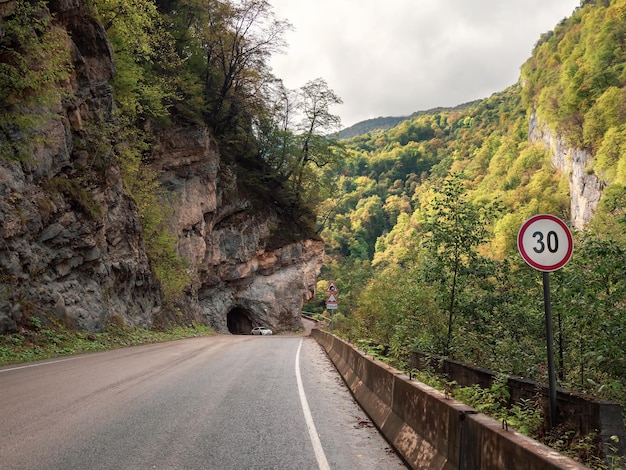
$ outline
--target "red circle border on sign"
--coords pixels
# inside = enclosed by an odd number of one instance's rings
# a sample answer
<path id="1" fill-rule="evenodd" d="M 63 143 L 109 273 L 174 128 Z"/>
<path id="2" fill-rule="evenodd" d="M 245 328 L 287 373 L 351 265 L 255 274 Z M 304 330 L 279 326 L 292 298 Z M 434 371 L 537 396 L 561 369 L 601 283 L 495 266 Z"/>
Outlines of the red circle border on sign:
<path id="1" fill-rule="evenodd" d="M 571 258 L 573 251 L 573 238 L 570 230 L 562 220 L 555 216 L 548 214 L 540 214 L 532 217 L 523 224 L 518 233 L 517 239 L 518 249 L 522 257 L 527 264 L 536 269 L 543 272 L 550 272 L 555 271 L 563 267 Z M 544 265 L 534 262 L 524 248 L 522 240 L 525 233 L 529 226 L 538 220 L 544 220 L 545 218 L 558 224 L 564 231 L 568 240 L 568 249 L 566 254 L 561 261 L 552 265 Z"/>

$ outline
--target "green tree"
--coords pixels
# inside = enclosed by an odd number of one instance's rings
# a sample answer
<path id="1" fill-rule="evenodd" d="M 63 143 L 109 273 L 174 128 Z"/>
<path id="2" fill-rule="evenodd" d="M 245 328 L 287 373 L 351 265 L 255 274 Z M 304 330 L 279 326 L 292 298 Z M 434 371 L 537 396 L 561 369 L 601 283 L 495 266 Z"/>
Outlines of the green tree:
<path id="1" fill-rule="evenodd" d="M 275 18 L 270 3 L 265 0 L 245 0 L 237 3 L 217 0 L 205 0 L 206 22 L 196 22 L 193 26 L 198 31 L 205 56 L 206 69 L 204 72 L 205 94 L 208 104 L 207 122 L 220 135 L 228 130 L 238 129 L 247 132 L 251 130 L 252 119 L 264 111 L 266 102 L 262 92 L 264 83 L 272 79 L 267 63 L 271 54 L 281 49 L 284 45 L 283 35 L 290 27 L 289 23 Z"/>
<path id="2" fill-rule="evenodd" d="M 581 389 L 593 392 L 606 391 L 615 383 L 620 383 L 624 387 L 623 379 L 626 375 L 626 359 L 623 354 L 626 347 L 626 321 L 623 314 L 622 304 L 626 296 L 626 283 L 623 276 L 623 267 L 626 262 L 626 250 L 614 240 L 598 238 L 587 234 L 577 237 L 577 254 L 563 270 L 562 277 L 562 287 L 556 300 L 562 307 L 564 317 L 563 336 L 563 350 L 560 355 L 563 359 L 563 375 L 566 380 L 578 384 Z"/>
<path id="3" fill-rule="evenodd" d="M 444 180 L 441 189 L 435 196 L 427 210 L 423 226 L 425 243 L 430 255 L 430 262 L 425 265 L 426 278 L 440 286 L 441 290 L 439 295 L 442 302 L 442 307 L 447 313 L 447 332 L 443 350 L 444 355 L 450 355 L 455 322 L 459 314 L 457 310 L 459 298 L 472 277 L 481 276 L 481 270 L 486 263 L 486 258 L 479 254 L 478 248 L 490 239 L 490 228 L 498 208 L 494 204 L 479 205 L 472 202 L 467 193 L 462 175 L 454 174 Z"/>
<path id="4" fill-rule="evenodd" d="M 352 212 L 350 217 L 351 223 L 351 232 L 360 234 L 365 244 L 368 248 L 367 253 L 367 258 L 370 259 L 373 257 L 376 240 L 381 232 L 385 224 L 382 200 L 378 195 L 372 195 L 359 201 L 354 212 Z"/>
<path id="5" fill-rule="evenodd" d="M 355 314 L 360 336 L 385 347 L 396 360 L 405 361 L 412 350 L 418 350 L 434 353 L 440 350 L 442 341 L 445 336 L 445 319 L 434 301 L 435 295 L 432 287 L 420 282 L 419 267 L 410 265 L 406 266 L 392 266 L 380 272 L 368 282 L 359 299 Z"/>
<path id="6" fill-rule="evenodd" d="M 270 173 L 267 177 L 279 191 L 273 195 L 282 199 L 281 204 L 295 221 L 298 213 L 315 214 L 324 200 L 335 195 L 336 183 L 332 180 L 333 175 L 329 167 L 335 168 L 345 154 L 343 147 L 329 135 L 335 131 L 340 124 L 340 118 L 331 112 L 330 107 L 341 103 L 341 99 L 331 90 L 322 78 L 307 83 L 297 92 L 290 92 L 279 83 L 268 96 L 274 96 L 272 112 L 267 114 L 259 122 L 256 135 L 259 150 L 258 159 L 269 166 Z M 325 226 L 333 210 L 320 220 L 318 232 Z M 294 126 L 293 120 L 300 116 L 300 122 Z"/>
<path id="7" fill-rule="evenodd" d="M 256 137 L 258 153 L 258 159 L 267 164 L 278 180 L 283 182 L 289 178 L 293 172 L 293 156 L 298 154 L 298 142 L 293 127 L 293 122 L 298 104 L 298 93 L 285 87 L 281 81 L 278 80 L 267 85 L 271 111 L 260 116 L 257 125 L 257 132 Z"/>
<path id="8" fill-rule="evenodd" d="M 302 119 L 296 131 L 299 146 L 292 175 L 292 183 L 296 191 L 301 191 L 309 189 L 309 196 L 313 196 L 311 190 L 316 188 L 307 188 L 308 176 L 315 170 L 337 162 L 340 148 L 336 143 L 336 139 L 329 136 L 338 130 L 341 123 L 340 118 L 331 112 L 331 106 L 342 104 L 342 100 L 329 88 L 327 82 L 323 79 L 319 78 L 305 84 L 300 90 L 300 99 L 297 105 L 302 115 Z"/>

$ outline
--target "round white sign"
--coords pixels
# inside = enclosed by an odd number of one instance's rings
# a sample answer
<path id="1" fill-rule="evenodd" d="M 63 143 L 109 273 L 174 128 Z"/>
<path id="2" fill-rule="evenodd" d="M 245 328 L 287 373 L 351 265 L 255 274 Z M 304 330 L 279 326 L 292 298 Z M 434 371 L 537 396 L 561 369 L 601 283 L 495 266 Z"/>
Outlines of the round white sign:
<path id="1" fill-rule="evenodd" d="M 552 215 L 543 214 L 531 217 L 521 226 L 517 239 L 518 249 L 525 262 L 539 271 L 548 272 L 556 271 L 564 266 L 572 256 L 573 248 L 573 240 L 571 232 L 564 222 Z"/>

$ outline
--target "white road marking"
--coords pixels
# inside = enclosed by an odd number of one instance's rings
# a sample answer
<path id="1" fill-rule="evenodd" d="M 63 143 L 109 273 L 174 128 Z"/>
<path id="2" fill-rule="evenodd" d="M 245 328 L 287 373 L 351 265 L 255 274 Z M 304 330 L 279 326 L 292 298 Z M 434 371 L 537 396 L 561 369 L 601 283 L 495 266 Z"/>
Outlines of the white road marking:
<path id="1" fill-rule="evenodd" d="M 319 469 L 322 470 L 330 470 L 330 468 L 319 438 L 308 403 L 304 390 L 300 370 L 299 360 L 302 343 L 302 339 L 301 339 L 297 350 L 295 362 L 295 370 L 299 393 L 301 404 L 304 414 L 309 434 L 314 450 Z"/>
<path id="2" fill-rule="evenodd" d="M 25 365 L 13 367 L 12 368 L 0 369 L 0 373 L 5 372 L 28 368 L 41 366 L 63 362 L 79 359 L 84 356 L 77 356 L 74 357 L 49 361 L 44 362 L 32 363 Z"/>

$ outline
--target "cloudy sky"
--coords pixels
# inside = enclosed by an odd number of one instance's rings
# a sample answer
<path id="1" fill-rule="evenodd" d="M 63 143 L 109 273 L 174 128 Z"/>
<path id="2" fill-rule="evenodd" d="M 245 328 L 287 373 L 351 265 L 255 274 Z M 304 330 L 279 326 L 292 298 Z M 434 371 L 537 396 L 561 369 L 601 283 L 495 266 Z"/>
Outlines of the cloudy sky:
<path id="1" fill-rule="evenodd" d="M 534 45 L 542 33 L 552 30 L 560 20 L 571 15 L 581 0 L 270 0 L 278 19 L 287 19 L 296 28 L 285 37 L 289 46 L 284 54 L 276 55 L 271 62 L 274 72 L 291 89 L 298 89 L 308 81 L 321 77 L 342 99 L 344 104 L 332 109 L 333 114 L 340 115 L 344 128 L 366 119 L 382 116 L 402 116 L 439 106 L 453 106 L 477 99 L 484 98 L 517 82 L 521 66 L 530 55 Z"/>

